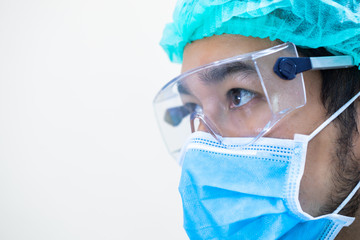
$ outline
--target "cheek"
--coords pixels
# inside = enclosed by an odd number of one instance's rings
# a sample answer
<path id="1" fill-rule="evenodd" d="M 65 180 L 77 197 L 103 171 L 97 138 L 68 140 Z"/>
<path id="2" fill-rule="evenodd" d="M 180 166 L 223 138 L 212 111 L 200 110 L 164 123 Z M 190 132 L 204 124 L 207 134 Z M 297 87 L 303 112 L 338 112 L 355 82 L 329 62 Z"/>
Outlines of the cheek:
<path id="1" fill-rule="evenodd" d="M 325 121 L 325 111 L 319 111 L 319 108 L 314 105 L 316 104 L 311 104 L 307 103 L 307 105 L 300 109 L 294 111 L 285 117 L 276 125 L 274 127 L 267 136 L 277 138 L 293 139 L 295 134 L 309 135 L 319 126 Z"/>
<path id="2" fill-rule="evenodd" d="M 332 139 L 336 139 L 335 135 L 336 131 L 333 125 L 329 125 L 314 138 L 309 142 L 307 151 L 305 168 L 303 177 L 301 181 L 299 199 L 303 210 L 313 216 L 317 216 L 321 207 L 325 205 L 329 200 L 329 195 L 331 192 L 332 185 L 331 176 L 332 178 L 333 157 L 335 153 L 336 146 Z"/>
<path id="3" fill-rule="evenodd" d="M 329 197 L 331 186 L 331 179 L 332 173 L 331 169 L 335 146 L 334 139 L 336 139 L 336 130 L 334 126 L 330 124 L 311 140 L 308 145 L 305 168 L 303 177 L 301 181 L 299 200 L 303 210 L 313 216 L 319 215 L 319 209 L 327 203 Z M 307 102 L 305 106 L 297 110 L 295 110 L 279 122 L 271 131 L 269 136 L 279 138 L 284 138 L 293 139 L 295 133 L 309 135 L 327 119 L 326 110 L 323 105 L 320 97 L 321 91 L 321 76 L 317 71 L 304 74 L 307 98 Z"/>
<path id="4" fill-rule="evenodd" d="M 285 117 L 273 128 L 268 136 L 272 137 L 293 139 L 295 133 L 309 135 L 319 126 L 326 120 L 326 110 L 323 105 L 321 99 L 321 74 L 317 71 L 310 71 L 305 73 L 304 74 L 304 81 L 305 85 L 307 102 L 305 106 L 292 112 Z"/>

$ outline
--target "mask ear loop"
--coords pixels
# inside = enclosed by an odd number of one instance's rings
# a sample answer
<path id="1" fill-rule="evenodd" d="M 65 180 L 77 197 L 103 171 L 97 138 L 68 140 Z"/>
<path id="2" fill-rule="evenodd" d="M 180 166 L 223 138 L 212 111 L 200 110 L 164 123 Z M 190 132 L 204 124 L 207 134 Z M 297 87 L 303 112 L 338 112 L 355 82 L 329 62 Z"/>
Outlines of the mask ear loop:
<path id="1" fill-rule="evenodd" d="M 345 206 L 352 198 L 356 193 L 359 190 L 360 186 L 360 180 L 352 191 L 346 198 L 333 213 L 336 214 L 338 214 Z"/>
<path id="2" fill-rule="evenodd" d="M 330 123 L 336 118 L 346 109 L 360 96 L 360 92 L 359 92 L 345 104 L 340 108 L 331 116 L 316 129 L 309 135 L 308 140 L 309 141 L 314 137 Z M 359 182 L 352 191 L 346 198 L 338 207 L 333 213 L 336 214 L 338 214 L 352 198 L 360 188 L 360 180 Z"/>
<path id="3" fill-rule="evenodd" d="M 360 92 L 359 92 L 345 104 L 340 108 L 331 116 L 316 129 L 309 135 L 308 140 L 309 141 L 314 137 L 321 131 L 330 123 L 336 118 L 345 110 L 360 96 Z"/>

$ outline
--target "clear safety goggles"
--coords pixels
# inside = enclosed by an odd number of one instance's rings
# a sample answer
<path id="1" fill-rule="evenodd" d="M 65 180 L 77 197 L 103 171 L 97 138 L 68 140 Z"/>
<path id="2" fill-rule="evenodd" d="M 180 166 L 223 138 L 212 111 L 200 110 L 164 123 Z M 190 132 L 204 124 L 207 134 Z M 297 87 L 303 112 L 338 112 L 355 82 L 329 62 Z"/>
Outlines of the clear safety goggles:
<path id="1" fill-rule="evenodd" d="M 258 138 L 263 136 L 271 129 L 285 116 L 294 110 L 300 108 L 306 104 L 306 96 L 302 72 L 312 69 L 321 69 L 353 66 L 352 56 L 341 56 L 306 58 L 299 58 L 294 43 L 285 43 L 268 49 L 236 56 L 199 67 L 182 74 L 165 85 L 156 96 L 154 100 L 155 113 L 163 137 L 169 152 L 177 159 L 183 144 L 193 131 L 207 131 L 220 143 L 224 137 L 244 137 L 248 140 L 241 146 L 234 146 L 234 148 L 254 143 Z"/>

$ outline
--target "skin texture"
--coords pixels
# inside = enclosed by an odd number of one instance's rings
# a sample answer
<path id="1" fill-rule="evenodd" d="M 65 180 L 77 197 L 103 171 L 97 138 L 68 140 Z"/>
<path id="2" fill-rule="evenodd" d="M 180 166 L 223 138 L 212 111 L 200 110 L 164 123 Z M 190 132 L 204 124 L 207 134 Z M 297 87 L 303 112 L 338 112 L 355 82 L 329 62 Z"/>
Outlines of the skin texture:
<path id="1" fill-rule="evenodd" d="M 335 123 L 332 122 L 309 142 L 306 158 L 305 172 L 301 181 L 299 200 L 304 211 L 315 217 L 327 213 L 323 211 L 330 204 L 329 201 L 331 195 L 334 190 L 334 169 L 338 160 L 336 153 L 338 136 L 341 134 Z M 279 44 L 266 39 L 246 37 L 235 35 L 221 35 L 202 39 L 187 45 L 184 51 L 183 59 L 182 72 L 219 60 L 242 54 L 268 48 Z M 293 139 L 295 133 L 304 134 L 308 135 L 327 119 L 326 110 L 321 100 L 321 92 L 322 80 L 320 72 L 316 71 L 309 71 L 304 74 L 304 78 L 306 90 L 307 104 L 303 107 L 292 112 L 279 122 L 266 136 L 277 138 Z M 360 235 L 360 225 L 358 217 L 351 226 L 343 229 L 336 239 L 357 239 Z M 358 138 L 354 138 L 353 145 L 353 149 L 359 149 L 360 143 Z M 359 151 L 353 151 L 355 159 L 360 159 Z M 342 202 L 343 198 L 336 201 Z"/>

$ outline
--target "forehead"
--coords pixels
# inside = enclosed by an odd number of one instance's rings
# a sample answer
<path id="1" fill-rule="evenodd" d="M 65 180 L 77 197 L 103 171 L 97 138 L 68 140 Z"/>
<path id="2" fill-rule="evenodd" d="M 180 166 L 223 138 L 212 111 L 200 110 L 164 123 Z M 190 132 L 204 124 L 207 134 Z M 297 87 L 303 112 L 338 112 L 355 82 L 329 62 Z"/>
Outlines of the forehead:
<path id="1" fill-rule="evenodd" d="M 226 34 L 222 35 L 214 36 L 194 41 L 193 43 L 187 45 L 184 50 L 183 57 L 182 72 L 185 72 L 191 69 L 216 61 L 243 54 L 268 48 L 279 44 L 279 42 L 271 41 L 267 39 L 263 39 L 250 37 L 246 37 L 239 35 L 235 35 Z"/>

